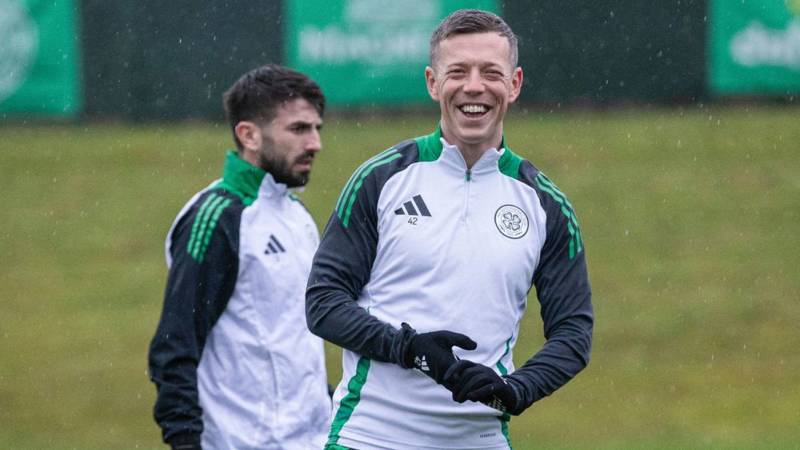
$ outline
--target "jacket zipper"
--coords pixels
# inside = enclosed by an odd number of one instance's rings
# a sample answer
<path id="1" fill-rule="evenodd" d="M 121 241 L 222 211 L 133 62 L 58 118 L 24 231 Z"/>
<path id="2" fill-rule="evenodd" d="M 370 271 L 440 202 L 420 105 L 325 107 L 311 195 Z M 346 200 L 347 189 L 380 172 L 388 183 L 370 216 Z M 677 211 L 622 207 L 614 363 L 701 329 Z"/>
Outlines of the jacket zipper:
<path id="1" fill-rule="evenodd" d="M 465 201 L 463 210 L 464 212 L 462 220 L 465 223 L 467 218 L 469 207 L 469 203 L 470 187 L 472 176 L 471 169 L 467 169 L 465 173 Z"/>

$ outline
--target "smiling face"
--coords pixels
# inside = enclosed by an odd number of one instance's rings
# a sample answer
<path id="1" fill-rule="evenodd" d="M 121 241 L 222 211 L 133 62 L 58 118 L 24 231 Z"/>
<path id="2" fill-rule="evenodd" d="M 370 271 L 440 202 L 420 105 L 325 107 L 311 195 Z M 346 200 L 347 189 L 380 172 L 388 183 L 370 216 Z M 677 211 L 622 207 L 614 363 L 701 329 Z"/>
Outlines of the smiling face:
<path id="1" fill-rule="evenodd" d="M 503 131 L 503 120 L 509 104 L 513 103 L 519 95 L 522 83 L 522 68 L 512 66 L 508 39 L 495 32 L 454 34 L 441 41 L 432 67 L 427 67 L 425 73 L 428 91 L 432 99 L 439 103 L 441 112 L 441 124 L 443 136 L 449 143 L 457 145 L 462 152 L 473 153 L 499 146 Z"/>
<path id="2" fill-rule="evenodd" d="M 320 130 L 322 126 L 322 119 L 313 105 L 304 99 L 300 98 L 283 103 L 276 108 L 275 117 L 264 125 L 249 121 L 240 122 L 236 127 L 237 136 L 243 145 L 242 158 L 254 165 L 270 173 L 277 182 L 285 184 L 289 187 L 300 187 L 308 182 L 315 154 L 321 150 Z"/>

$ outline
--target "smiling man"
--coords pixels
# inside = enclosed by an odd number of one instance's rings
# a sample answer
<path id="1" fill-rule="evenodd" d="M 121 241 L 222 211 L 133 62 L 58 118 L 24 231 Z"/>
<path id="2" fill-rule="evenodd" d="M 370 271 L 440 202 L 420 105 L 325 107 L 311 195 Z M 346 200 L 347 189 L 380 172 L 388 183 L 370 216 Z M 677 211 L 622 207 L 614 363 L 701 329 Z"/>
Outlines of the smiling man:
<path id="1" fill-rule="evenodd" d="M 315 256 L 306 296 L 307 320 L 311 331 L 343 348 L 343 378 L 334 395 L 335 412 L 326 448 L 387 449 L 509 449 L 508 420 L 571 380 L 589 361 L 593 323 L 593 312 L 582 238 L 571 203 L 542 172 L 506 147 L 502 124 L 508 107 L 518 98 L 524 76 L 517 64 L 517 39 L 504 21 L 493 14 L 476 10 L 460 10 L 447 17 L 432 35 L 425 79 L 431 98 L 439 103 L 441 114 L 439 128 L 431 134 L 399 143 L 362 164 L 344 187 Z M 517 370 L 512 355 L 531 286 L 536 288 L 546 343 Z"/>
<path id="2" fill-rule="evenodd" d="M 222 177 L 194 196 L 179 213 L 166 240 L 166 255 L 169 271 L 161 319 L 150 347 L 149 362 L 150 375 L 157 388 L 155 419 L 162 429 L 163 439 L 175 449 L 318 449 L 323 445 L 329 424 L 331 403 L 328 395 L 322 339 L 312 335 L 305 325 L 304 292 L 318 238 L 316 225 L 292 191 L 307 184 L 315 156 L 321 149 L 320 131 L 325 100 L 319 86 L 303 74 L 280 66 L 268 65 L 247 72 L 224 94 L 225 108 L 237 150 L 227 152 Z"/>

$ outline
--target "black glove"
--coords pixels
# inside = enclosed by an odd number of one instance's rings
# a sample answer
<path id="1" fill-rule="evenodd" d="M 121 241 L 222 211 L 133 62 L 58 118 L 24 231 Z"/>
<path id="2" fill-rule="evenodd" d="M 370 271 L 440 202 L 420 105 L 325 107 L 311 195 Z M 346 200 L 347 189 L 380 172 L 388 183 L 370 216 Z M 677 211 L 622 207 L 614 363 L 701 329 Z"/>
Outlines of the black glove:
<path id="1" fill-rule="evenodd" d="M 432 378 L 439 384 L 443 384 L 444 374 L 457 360 L 452 351 L 452 347 L 456 346 L 468 350 L 473 350 L 477 348 L 477 344 L 466 335 L 445 330 L 425 333 L 416 334 L 412 337 L 407 347 L 403 360 L 404 367 L 408 368 L 415 367 Z M 402 327 L 414 332 L 408 324 L 403 323 Z"/>
<path id="2" fill-rule="evenodd" d="M 444 380 L 448 386 L 452 386 L 453 400 L 459 403 L 463 403 L 467 400 L 475 401 L 483 403 L 502 412 L 517 415 L 521 413 L 520 397 L 512 385 L 513 381 L 500 376 L 492 369 L 484 365 L 467 360 L 460 360 L 445 373 Z"/>
<path id="3" fill-rule="evenodd" d="M 201 443 L 201 439 L 199 434 L 193 434 L 190 433 L 186 434 L 182 434 L 172 437 L 169 442 L 172 450 L 202 450 Z"/>

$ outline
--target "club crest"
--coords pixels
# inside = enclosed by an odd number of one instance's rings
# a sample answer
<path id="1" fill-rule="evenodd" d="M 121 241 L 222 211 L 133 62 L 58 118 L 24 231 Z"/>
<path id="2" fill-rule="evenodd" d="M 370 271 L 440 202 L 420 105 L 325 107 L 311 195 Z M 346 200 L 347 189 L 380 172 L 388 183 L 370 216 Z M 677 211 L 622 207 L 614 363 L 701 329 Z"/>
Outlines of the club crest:
<path id="1" fill-rule="evenodd" d="M 499 231 L 505 236 L 511 239 L 518 239 L 522 237 L 527 233 L 529 226 L 529 221 L 527 216 L 523 210 L 516 206 L 512 205 L 503 205 L 496 210 L 495 217 L 495 223 Z"/>

